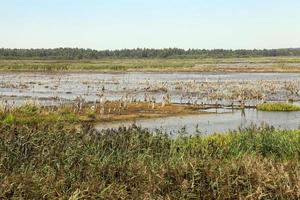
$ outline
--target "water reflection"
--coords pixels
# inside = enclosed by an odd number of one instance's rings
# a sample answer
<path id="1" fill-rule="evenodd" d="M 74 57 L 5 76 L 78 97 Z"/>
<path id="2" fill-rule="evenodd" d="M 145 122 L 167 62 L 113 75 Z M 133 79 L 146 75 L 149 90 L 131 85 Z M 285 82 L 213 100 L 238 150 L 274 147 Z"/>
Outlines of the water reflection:
<path id="1" fill-rule="evenodd" d="M 134 121 L 124 122 L 105 123 L 97 124 L 96 129 L 116 128 L 120 126 L 129 126 L 134 123 L 139 126 L 153 130 L 159 129 L 166 132 L 170 133 L 175 134 L 180 130 L 184 129 L 187 133 L 192 134 L 199 132 L 205 134 L 209 134 L 217 132 L 225 132 L 229 130 L 233 130 L 242 127 L 246 127 L 252 124 L 260 125 L 263 124 L 268 124 L 280 129 L 298 129 L 300 126 L 300 112 L 270 112 L 258 111 L 254 109 L 245 109 L 243 114 L 238 110 L 233 111 L 232 109 L 222 109 L 220 112 L 214 113 L 210 109 L 210 114 L 198 115 L 174 117 L 161 118 L 157 119 L 147 119 Z"/>

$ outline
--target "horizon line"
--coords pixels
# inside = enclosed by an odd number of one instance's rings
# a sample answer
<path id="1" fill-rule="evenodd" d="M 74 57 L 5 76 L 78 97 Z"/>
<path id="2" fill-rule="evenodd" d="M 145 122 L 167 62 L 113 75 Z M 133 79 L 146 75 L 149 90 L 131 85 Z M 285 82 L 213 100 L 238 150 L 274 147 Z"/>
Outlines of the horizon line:
<path id="1" fill-rule="evenodd" d="M 191 50 L 205 50 L 209 51 L 218 50 L 235 51 L 242 50 L 250 51 L 257 50 L 261 51 L 262 50 L 283 50 L 296 49 L 300 49 L 300 47 L 290 47 L 270 48 L 236 48 L 238 49 L 230 48 L 185 48 L 174 47 L 154 48 L 144 47 L 126 48 L 106 49 L 101 49 L 78 47 L 57 47 L 51 48 L 46 47 L 40 48 L 25 48 L 7 47 L 0 47 L 0 49 L 12 50 L 16 49 L 17 50 L 46 50 L 65 49 L 80 49 L 84 50 L 103 51 L 107 51 L 134 50 L 160 50 L 173 49 L 177 49 L 186 51 Z"/>

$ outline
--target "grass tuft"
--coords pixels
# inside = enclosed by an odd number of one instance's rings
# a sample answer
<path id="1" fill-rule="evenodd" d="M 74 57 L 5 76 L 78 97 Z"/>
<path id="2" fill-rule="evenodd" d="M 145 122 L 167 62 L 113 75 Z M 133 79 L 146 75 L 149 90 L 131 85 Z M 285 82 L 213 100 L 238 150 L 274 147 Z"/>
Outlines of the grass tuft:
<path id="1" fill-rule="evenodd" d="M 295 104 L 285 103 L 265 103 L 261 104 L 259 104 L 255 107 L 259 110 L 264 111 L 300 111 L 300 106 L 294 105 Z"/>

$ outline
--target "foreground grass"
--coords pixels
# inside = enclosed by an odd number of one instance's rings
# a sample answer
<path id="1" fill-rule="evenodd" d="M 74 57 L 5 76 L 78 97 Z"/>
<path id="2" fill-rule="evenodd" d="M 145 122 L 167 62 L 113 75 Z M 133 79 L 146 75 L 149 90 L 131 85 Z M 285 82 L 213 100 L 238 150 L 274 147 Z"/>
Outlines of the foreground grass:
<path id="1" fill-rule="evenodd" d="M 193 59 L 189 58 L 185 59 L 173 59 L 169 58 L 163 59 L 111 59 L 89 60 L 0 60 L 0 71 L 39 71 L 44 72 L 81 71 L 98 71 L 102 72 L 129 71 L 163 71 L 167 72 L 171 71 L 184 71 L 213 72 L 222 72 L 226 71 L 231 72 L 300 72 L 300 68 L 298 64 L 300 61 L 300 57 L 265 57 L 260 58 L 234 58 L 212 59 Z M 219 64 L 226 64 L 223 66 Z"/>
<path id="2" fill-rule="evenodd" d="M 281 131 L 268 127 L 252 127 L 222 135 L 202 136 L 181 136 L 174 138 L 161 133 L 154 134 L 138 127 L 122 128 L 100 132 L 93 130 L 89 123 L 83 123 L 80 130 L 63 122 L 22 124 L 1 122 L 0 127 L 0 199 L 106 199 L 300 199 L 300 193 L 300 147 L 300 130 L 290 131 Z"/>
<path id="3" fill-rule="evenodd" d="M 294 105 L 295 104 L 285 103 L 265 103 L 261 104 L 259 104 L 255 107 L 259 110 L 266 111 L 300 111 L 300 106 Z"/>

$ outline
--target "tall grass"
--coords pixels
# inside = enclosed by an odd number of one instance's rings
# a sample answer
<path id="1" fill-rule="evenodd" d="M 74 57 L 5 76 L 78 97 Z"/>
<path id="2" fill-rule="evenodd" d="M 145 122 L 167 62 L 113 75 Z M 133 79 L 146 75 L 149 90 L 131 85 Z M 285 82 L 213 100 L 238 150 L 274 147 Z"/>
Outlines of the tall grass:
<path id="1" fill-rule="evenodd" d="M 174 139 L 163 133 L 153 133 L 139 127 L 122 128 L 99 132 L 92 129 L 90 124 L 84 122 L 81 128 L 73 127 L 60 122 L 55 123 L 40 123 L 23 125 L 12 123 L 0 123 L 0 198 L 9 199 L 108 199 L 250 199 L 300 199 L 300 167 L 299 162 L 300 148 L 300 130 L 290 131 L 281 131 L 268 127 L 252 127 L 225 134 L 217 134 L 206 137 L 200 135 L 190 136 L 180 136 Z"/>
<path id="2" fill-rule="evenodd" d="M 79 123 L 81 117 L 85 117 L 86 118 L 87 113 L 83 113 L 82 115 L 78 114 L 75 113 L 72 109 L 72 107 L 44 107 L 37 105 L 29 103 L 18 107 L 6 107 L 6 109 L 3 109 L 3 107 L 0 107 L 0 123 L 2 122 L 7 123 L 14 124 L 12 123 L 19 124 L 25 124 L 48 123 L 54 123 L 58 122 L 73 123 Z"/>

